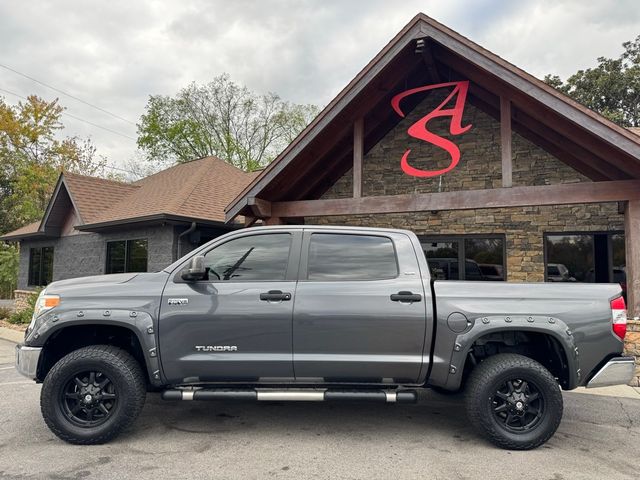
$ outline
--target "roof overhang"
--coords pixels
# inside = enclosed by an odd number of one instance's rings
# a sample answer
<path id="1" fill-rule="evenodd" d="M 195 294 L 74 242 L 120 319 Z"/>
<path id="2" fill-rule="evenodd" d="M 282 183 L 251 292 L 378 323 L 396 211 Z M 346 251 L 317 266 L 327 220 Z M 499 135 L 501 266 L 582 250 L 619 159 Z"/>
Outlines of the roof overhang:
<path id="1" fill-rule="evenodd" d="M 74 226 L 78 231 L 95 232 L 111 231 L 125 228 L 153 226 L 160 224 L 189 225 L 194 222 L 201 226 L 229 229 L 238 228 L 241 224 L 231 223 L 231 224 L 219 221 L 215 221 L 171 214 L 161 213 L 147 216 L 119 219 L 104 222 L 80 225 Z"/>

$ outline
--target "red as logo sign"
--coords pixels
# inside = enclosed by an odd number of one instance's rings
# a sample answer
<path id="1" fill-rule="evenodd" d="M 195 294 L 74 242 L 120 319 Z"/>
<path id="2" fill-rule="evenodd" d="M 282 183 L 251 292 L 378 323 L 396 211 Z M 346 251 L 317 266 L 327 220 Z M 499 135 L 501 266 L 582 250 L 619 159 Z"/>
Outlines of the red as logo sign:
<path id="1" fill-rule="evenodd" d="M 440 105 L 431 112 L 410 126 L 407 132 L 410 136 L 433 144 L 448 152 L 451 158 L 451 162 L 446 168 L 439 170 L 421 170 L 409 165 L 408 159 L 411 149 L 407 149 L 401 160 L 401 168 L 408 175 L 419 177 L 432 177 L 444 174 L 455 168 L 460 159 L 460 150 L 454 143 L 431 132 L 427 129 L 427 125 L 430 120 L 437 117 L 451 116 L 450 133 L 454 135 L 459 135 L 469 130 L 472 125 L 463 126 L 461 125 L 464 106 L 469 85 L 468 80 L 459 82 L 450 82 L 431 85 L 411 89 L 394 96 L 391 102 L 392 107 L 401 117 L 405 116 L 400 107 L 400 101 L 406 97 L 416 93 L 440 88 L 454 86 L 453 90 Z M 456 96 L 454 107 L 447 109 L 443 108 Z"/>

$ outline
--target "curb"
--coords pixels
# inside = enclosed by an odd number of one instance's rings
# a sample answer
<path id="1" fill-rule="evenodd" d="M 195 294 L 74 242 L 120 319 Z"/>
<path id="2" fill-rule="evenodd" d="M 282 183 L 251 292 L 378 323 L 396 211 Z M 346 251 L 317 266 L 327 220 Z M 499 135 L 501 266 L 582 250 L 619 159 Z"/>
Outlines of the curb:
<path id="1" fill-rule="evenodd" d="M 0 339 L 6 340 L 15 343 L 19 343 L 23 341 L 24 337 L 24 333 L 19 331 L 0 326 Z"/>

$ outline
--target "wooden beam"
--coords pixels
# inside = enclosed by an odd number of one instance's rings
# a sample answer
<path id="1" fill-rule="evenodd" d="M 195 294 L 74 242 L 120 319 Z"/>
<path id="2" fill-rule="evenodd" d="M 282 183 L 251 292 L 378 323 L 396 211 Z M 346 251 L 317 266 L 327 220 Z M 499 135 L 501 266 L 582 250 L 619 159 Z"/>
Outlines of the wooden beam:
<path id="1" fill-rule="evenodd" d="M 364 121 L 363 117 L 359 117 L 354 121 L 353 138 L 353 197 L 358 198 L 362 196 L 362 181 L 363 177 L 362 173 L 363 167 L 364 143 Z"/>
<path id="2" fill-rule="evenodd" d="M 634 317 L 640 315 L 640 211 L 640 200 L 632 200 L 627 203 L 625 210 L 625 250 L 626 272 L 627 294 L 627 305 L 629 316 Z"/>
<path id="3" fill-rule="evenodd" d="M 511 103 L 508 97 L 502 96 L 500 98 L 500 110 L 501 144 L 502 174 L 502 187 L 512 187 L 512 140 L 511 117 Z"/>
<path id="4" fill-rule="evenodd" d="M 252 226 L 256 223 L 258 219 L 255 217 L 249 216 L 245 216 L 244 219 L 244 227 L 247 228 Z"/>
<path id="5" fill-rule="evenodd" d="M 624 181 L 590 182 L 541 186 L 530 186 L 423 194 L 413 194 L 318 200 L 304 200 L 272 203 L 272 215 L 279 217 L 326 216 L 337 215 L 398 213 L 425 211 L 458 210 L 545 205 L 613 202 L 627 200 L 640 200 L 640 180 L 622 180 Z"/>
<path id="6" fill-rule="evenodd" d="M 247 203 L 250 208 L 252 212 L 254 217 L 261 219 L 271 217 L 271 202 L 266 200 L 254 197 L 248 197 Z"/>

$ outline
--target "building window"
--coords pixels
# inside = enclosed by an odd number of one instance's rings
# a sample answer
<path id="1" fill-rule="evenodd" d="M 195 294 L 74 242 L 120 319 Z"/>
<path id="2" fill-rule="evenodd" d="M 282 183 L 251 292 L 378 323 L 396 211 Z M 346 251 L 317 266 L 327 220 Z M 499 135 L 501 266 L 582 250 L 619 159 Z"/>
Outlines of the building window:
<path id="1" fill-rule="evenodd" d="M 147 271 L 148 251 L 148 243 L 146 239 L 139 239 L 135 240 L 126 240 L 107 242 L 107 256 L 106 273 L 145 272 Z"/>
<path id="2" fill-rule="evenodd" d="M 317 281 L 343 281 L 388 279 L 397 277 L 398 271 L 395 250 L 391 239 L 386 237 L 369 235 L 335 234 L 319 234 L 313 233 L 310 239 L 308 261 L 308 280 Z"/>
<path id="3" fill-rule="evenodd" d="M 426 257 L 433 278 L 443 280 L 499 281 L 504 281 L 506 277 L 505 264 L 505 236 L 473 236 L 446 237 L 421 237 L 421 244 Z M 458 267 L 464 263 L 464 270 Z"/>
<path id="4" fill-rule="evenodd" d="M 600 233 L 579 232 L 575 233 L 545 233 L 545 281 L 555 282 L 619 283 L 626 292 L 625 243 L 624 234 L 619 232 L 604 232 Z"/>
<path id="5" fill-rule="evenodd" d="M 28 286 L 45 286 L 52 281 L 53 273 L 53 261 L 54 247 L 40 247 L 38 248 L 31 248 L 29 254 L 29 263 Z"/>

